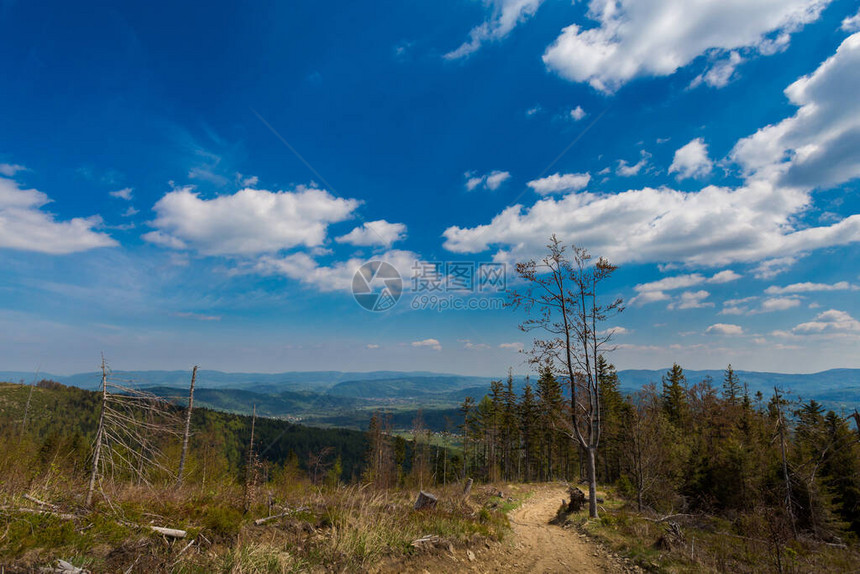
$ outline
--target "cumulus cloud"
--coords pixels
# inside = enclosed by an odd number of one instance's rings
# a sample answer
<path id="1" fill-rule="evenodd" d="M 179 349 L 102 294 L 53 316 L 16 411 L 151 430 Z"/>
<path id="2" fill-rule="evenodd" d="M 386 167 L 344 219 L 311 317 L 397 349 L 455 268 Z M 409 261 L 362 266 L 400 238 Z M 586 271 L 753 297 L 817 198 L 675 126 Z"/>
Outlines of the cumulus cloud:
<path id="1" fill-rule="evenodd" d="M 704 331 L 708 334 L 720 335 L 727 336 L 739 336 L 743 334 L 743 330 L 740 326 L 732 324 L 717 323 L 710 326 Z"/>
<path id="2" fill-rule="evenodd" d="M 713 164 L 708 155 L 707 146 L 704 142 L 703 138 L 696 138 L 684 146 L 676 150 L 673 161 L 669 169 L 669 173 L 678 173 L 678 178 L 680 179 L 704 177 L 712 171 Z"/>
<path id="3" fill-rule="evenodd" d="M 504 349 L 510 349 L 518 351 L 523 351 L 524 347 L 523 343 L 519 342 L 511 342 L 509 343 L 503 343 L 499 344 L 499 348 Z"/>
<path id="4" fill-rule="evenodd" d="M 569 115 L 574 121 L 578 121 L 582 119 L 587 115 L 583 108 L 579 105 L 574 108 L 570 110 Z"/>
<path id="5" fill-rule="evenodd" d="M 773 297 L 765 299 L 762 303 L 761 308 L 762 312 L 780 311 L 794 308 L 800 306 L 801 302 L 797 297 Z"/>
<path id="6" fill-rule="evenodd" d="M 131 201 L 133 197 L 133 189 L 128 187 L 122 189 L 110 192 L 109 193 L 110 196 L 115 198 L 122 199 L 127 201 Z"/>
<path id="7" fill-rule="evenodd" d="M 697 273 L 673 276 L 651 282 L 639 284 L 634 287 L 636 294 L 629 302 L 629 304 L 642 305 L 649 303 L 666 300 L 671 298 L 665 291 L 688 288 L 705 284 L 721 284 L 740 279 L 740 275 L 731 270 L 724 270 L 710 277 Z M 674 308 L 681 309 L 694 308 L 714 305 L 710 303 L 702 303 L 703 299 L 710 294 L 706 291 L 684 293 L 678 302 L 668 305 L 670 309 Z"/>
<path id="8" fill-rule="evenodd" d="M 732 51 L 743 50 L 748 53 L 769 54 L 785 48 L 789 43 L 790 35 L 804 25 L 817 19 L 829 0 L 702 0 L 695 2 L 684 0 L 590 0 L 588 16 L 599 25 L 585 30 L 577 23 L 564 28 L 561 34 L 544 52 L 543 61 L 549 69 L 571 81 L 586 82 L 599 91 L 612 92 L 634 78 L 668 76 L 703 55 L 725 54 L 729 62 L 722 64 L 731 66 Z M 725 70 L 715 72 L 709 82 L 716 86 L 724 85 Z"/>
<path id="9" fill-rule="evenodd" d="M 235 273 L 252 273 L 281 276 L 293 279 L 324 292 L 347 291 L 351 289 L 353 278 L 356 272 L 368 260 L 354 257 L 344 261 L 337 261 L 327 265 L 322 265 L 312 256 L 302 251 L 283 256 L 263 255 L 252 261 L 238 264 Z M 390 250 L 373 258 L 389 263 L 396 268 L 402 277 L 409 278 L 413 264 L 420 258 L 414 253 L 400 250 Z M 404 282 L 404 289 L 409 285 Z"/>
<path id="10" fill-rule="evenodd" d="M 628 177 L 636 175 L 646 166 L 651 155 L 643 149 L 640 154 L 640 160 L 634 164 L 630 164 L 624 160 L 619 160 L 616 172 L 617 175 L 624 177 Z"/>
<path id="11" fill-rule="evenodd" d="M 357 200 L 336 198 L 324 190 L 299 186 L 293 191 L 270 191 L 245 188 L 231 195 L 223 195 L 208 199 L 203 198 L 190 187 L 176 189 L 166 194 L 153 206 L 157 216 L 152 223 L 156 230 L 142 236 L 148 241 L 167 247 L 178 249 L 191 248 L 205 255 L 254 255 L 273 252 L 298 246 L 315 247 L 325 241 L 328 224 L 348 219 L 359 204 Z"/>
<path id="12" fill-rule="evenodd" d="M 480 187 L 489 190 L 494 191 L 499 188 L 502 184 L 511 177 L 510 173 L 506 171 L 495 170 L 487 174 L 479 175 L 474 172 L 465 172 L 467 190 L 472 191 Z"/>
<path id="13" fill-rule="evenodd" d="M 426 339 L 418 341 L 413 341 L 411 344 L 412 347 L 425 348 L 429 348 L 436 351 L 441 351 L 442 347 L 440 343 L 437 339 L 431 338 Z"/>
<path id="14" fill-rule="evenodd" d="M 716 88 L 723 88 L 734 78 L 736 67 L 744 61 L 738 52 L 732 51 L 728 57 L 721 59 L 716 62 L 705 72 L 696 77 L 691 83 L 691 88 L 694 88 L 703 83 Z"/>
<path id="15" fill-rule="evenodd" d="M 790 102 L 799 108 L 794 115 L 779 122 L 760 129 L 754 134 L 739 141 L 732 150 L 730 157 L 740 165 L 748 176 L 771 179 L 783 186 L 798 187 L 805 189 L 834 186 L 860 176 L 860 98 L 855 97 L 860 90 L 860 32 L 844 40 L 835 53 L 817 68 L 813 73 L 794 82 L 784 91 Z"/>
<path id="16" fill-rule="evenodd" d="M 360 226 L 355 228 L 347 234 L 336 238 L 337 242 L 351 244 L 357 246 L 372 246 L 376 245 L 390 247 L 393 243 L 404 239 L 406 232 L 406 225 L 401 223 L 391 223 L 385 220 L 375 220 L 377 221 L 366 222 Z"/>
<path id="17" fill-rule="evenodd" d="M 527 186 L 531 188 L 536 192 L 542 195 L 573 191 L 578 191 L 585 188 L 590 181 L 591 177 L 589 173 L 576 173 L 564 174 L 556 173 L 540 179 L 533 180 L 528 182 Z"/>
<path id="18" fill-rule="evenodd" d="M 55 255 L 60 255 L 85 251 L 100 247 L 116 246 L 117 242 L 108 235 L 94 230 L 103 223 L 100 217 L 75 218 L 65 221 L 57 221 L 54 215 L 42 209 L 51 201 L 46 194 L 35 189 L 23 189 L 13 180 L 0 176 L 0 248 L 37 252 Z M 13 173 L 21 170 L 7 170 Z"/>
<path id="19" fill-rule="evenodd" d="M 543 0 L 483 0 L 491 9 L 491 15 L 486 21 L 472 29 L 469 34 L 469 39 L 456 49 L 443 55 L 446 59 L 453 60 L 465 57 L 479 50 L 483 44 L 489 41 L 497 41 L 503 39 L 519 24 L 524 22 L 533 16 L 541 4 Z"/>
<path id="20" fill-rule="evenodd" d="M 0 163 L 0 174 L 7 177 L 11 177 L 15 176 L 18 172 L 22 171 L 26 171 L 27 168 L 24 166 L 16 164 Z"/>
<path id="21" fill-rule="evenodd" d="M 860 321 L 856 320 L 849 313 L 839 310 L 831 309 L 818 314 L 813 321 L 802 323 L 796 326 L 792 331 L 796 334 L 856 334 L 860 333 Z"/>
<path id="22" fill-rule="evenodd" d="M 618 263 L 674 262 L 711 267 L 740 262 L 768 261 L 756 273 L 762 277 L 771 276 L 792 263 L 794 254 L 824 247 L 849 244 L 860 240 L 860 215 L 854 215 L 830 225 L 797 229 L 794 220 L 809 207 L 809 193 L 803 190 L 781 188 L 766 180 L 753 180 L 738 188 L 708 186 L 697 192 L 683 192 L 664 187 L 636 189 L 614 194 L 572 193 L 560 198 L 543 198 L 529 208 L 518 205 L 508 207 L 486 224 L 470 228 L 448 227 L 444 233 L 446 250 L 458 253 L 478 253 L 498 245 L 496 259 L 502 261 L 523 260 L 542 253 L 546 239 L 553 233 L 565 240 L 588 246 L 591 251 Z"/>
<path id="23" fill-rule="evenodd" d="M 842 21 L 841 25 L 841 29 L 844 31 L 853 33 L 854 32 L 860 31 L 860 10 L 858 13 L 852 16 L 846 18 Z"/>
<path id="24" fill-rule="evenodd" d="M 474 350 L 481 351 L 491 349 L 490 345 L 483 343 L 474 343 L 470 340 L 466 339 L 464 340 L 458 340 L 458 342 L 462 343 L 464 349 L 469 350 Z"/>
<path id="25" fill-rule="evenodd" d="M 857 288 L 847 281 L 841 281 L 836 283 L 830 284 L 807 282 L 796 283 L 785 286 L 771 286 L 766 289 L 765 293 L 774 295 L 777 294 L 784 294 L 834 291 L 851 290 Z"/>
<path id="26" fill-rule="evenodd" d="M 672 303 L 667 307 L 670 309 L 677 309 L 681 310 L 686 309 L 692 309 L 709 307 L 713 307 L 715 303 L 705 301 L 710 295 L 709 291 L 702 290 L 693 292 L 689 291 L 681 293 L 678 301 Z"/>

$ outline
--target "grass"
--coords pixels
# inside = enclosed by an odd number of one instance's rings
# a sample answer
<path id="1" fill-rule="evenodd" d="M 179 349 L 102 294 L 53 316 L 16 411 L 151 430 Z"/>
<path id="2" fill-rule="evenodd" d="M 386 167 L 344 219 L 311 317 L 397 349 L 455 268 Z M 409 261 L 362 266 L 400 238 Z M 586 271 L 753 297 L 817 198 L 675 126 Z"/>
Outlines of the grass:
<path id="1" fill-rule="evenodd" d="M 777 538 L 778 532 L 759 513 L 740 514 L 734 521 L 707 515 L 679 516 L 662 522 L 653 516 L 644 516 L 632 510 L 624 500 L 608 491 L 598 519 L 588 519 L 587 508 L 570 515 L 559 509 L 559 522 L 568 527 L 577 529 L 621 557 L 629 560 L 646 571 L 684 574 L 730 572 L 739 574 L 777 572 L 796 573 L 854 572 L 860 562 L 860 554 L 855 547 L 839 548 L 802 536 L 797 541 L 789 537 Z M 679 540 L 668 533 L 668 524 L 670 520 L 679 523 L 683 538 Z"/>
<path id="2" fill-rule="evenodd" d="M 36 570 L 62 559 L 95 572 L 221 572 L 225 573 L 298 572 L 317 567 L 342 571 L 363 571 L 382 561 L 399 561 L 423 550 L 412 545 L 414 540 L 432 535 L 433 545 L 444 548 L 461 547 L 502 538 L 509 529 L 506 513 L 517 505 L 491 496 L 488 489 L 476 488 L 469 503 L 461 500 L 461 486 L 431 489 L 440 499 L 436 509 L 415 512 L 412 507 L 417 490 L 377 491 L 366 486 L 317 487 L 303 480 L 261 487 L 256 503 L 244 514 L 241 488 L 228 484 L 206 491 L 188 486 L 177 492 L 170 486 L 159 488 L 120 486 L 105 489 L 105 495 L 91 512 L 84 512 L 74 501 L 83 494 L 82 484 L 61 496 L 42 488 L 40 498 L 52 502 L 63 500 L 61 512 L 77 514 L 73 521 L 50 514 L 23 513 L 17 509 L 37 507 L 19 496 L 5 494 L 0 502 L 0 565 L 12 570 Z M 169 540 L 149 530 L 149 524 L 187 530 L 187 539 Z M 301 509 L 286 516 L 257 527 L 253 520 L 282 512 L 284 508 Z"/>

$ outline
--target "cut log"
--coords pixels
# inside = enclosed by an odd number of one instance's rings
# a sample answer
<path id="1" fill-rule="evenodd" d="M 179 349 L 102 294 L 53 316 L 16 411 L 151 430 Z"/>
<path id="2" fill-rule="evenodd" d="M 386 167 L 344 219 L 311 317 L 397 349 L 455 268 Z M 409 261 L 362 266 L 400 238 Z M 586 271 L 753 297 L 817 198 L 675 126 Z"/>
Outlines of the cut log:
<path id="1" fill-rule="evenodd" d="M 473 479 L 469 478 L 466 483 L 464 489 L 463 495 L 464 497 L 468 497 L 470 495 L 473 484 Z"/>
<path id="2" fill-rule="evenodd" d="M 164 527 L 150 526 L 150 529 L 157 533 L 161 534 L 168 537 L 181 539 L 186 537 L 187 532 L 183 530 L 167 528 Z"/>
<path id="3" fill-rule="evenodd" d="M 571 487 L 569 489 L 570 501 L 568 502 L 567 511 L 570 512 L 575 512 L 579 511 L 586 502 L 587 498 L 584 492 L 578 488 Z"/>
<path id="4" fill-rule="evenodd" d="M 414 505 L 414 510 L 421 510 L 429 508 L 431 509 L 436 507 L 438 500 L 436 496 L 432 494 L 420 491 L 418 496 Z"/>

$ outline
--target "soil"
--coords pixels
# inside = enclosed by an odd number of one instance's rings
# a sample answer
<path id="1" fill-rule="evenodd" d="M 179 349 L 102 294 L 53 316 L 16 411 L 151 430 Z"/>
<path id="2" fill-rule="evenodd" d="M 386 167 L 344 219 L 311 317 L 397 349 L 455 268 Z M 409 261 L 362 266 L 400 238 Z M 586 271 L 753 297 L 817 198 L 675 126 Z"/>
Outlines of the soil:
<path id="1" fill-rule="evenodd" d="M 640 572 L 637 568 L 614 556 L 598 544 L 572 528 L 564 528 L 550 523 L 567 495 L 567 487 L 560 485 L 536 487 L 534 494 L 509 515 L 513 533 L 501 543 L 487 543 L 479 548 L 449 549 L 431 556 L 424 556 L 405 564 L 399 564 L 395 571 L 419 574 L 431 574 L 445 572 L 503 573 L 507 574 L 520 573 L 538 574 L 573 573 L 583 574 Z"/>

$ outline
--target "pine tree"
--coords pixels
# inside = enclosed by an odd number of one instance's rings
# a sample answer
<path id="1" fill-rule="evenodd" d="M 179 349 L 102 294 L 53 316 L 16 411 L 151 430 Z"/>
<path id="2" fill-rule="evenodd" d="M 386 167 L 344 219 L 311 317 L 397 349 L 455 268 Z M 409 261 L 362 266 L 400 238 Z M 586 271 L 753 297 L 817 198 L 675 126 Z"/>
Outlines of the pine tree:
<path id="1" fill-rule="evenodd" d="M 730 363 L 724 373 L 723 392 L 723 398 L 731 405 L 737 404 L 741 391 L 741 385 L 739 380 Z"/>
<path id="2" fill-rule="evenodd" d="M 623 401 L 619 388 L 619 382 L 615 367 L 606 360 L 601 354 L 598 358 L 598 377 L 601 408 L 601 423 L 603 428 L 601 441 L 598 452 L 600 464 L 598 468 L 604 482 L 615 482 L 619 477 L 620 468 L 621 434 L 621 412 Z"/>
<path id="3" fill-rule="evenodd" d="M 524 466 L 523 478 L 527 483 L 534 477 L 535 455 L 539 453 L 540 446 L 539 433 L 539 425 L 540 415 L 538 405 L 530 384 L 526 383 L 523 390 L 523 394 L 518 407 L 518 413 L 520 432 L 522 439 Z"/>
<path id="4" fill-rule="evenodd" d="M 686 422 L 688 417 L 687 384 L 686 376 L 678 363 L 674 363 L 673 366 L 662 379 L 662 400 L 663 410 L 670 422 L 677 427 L 682 427 Z"/>

